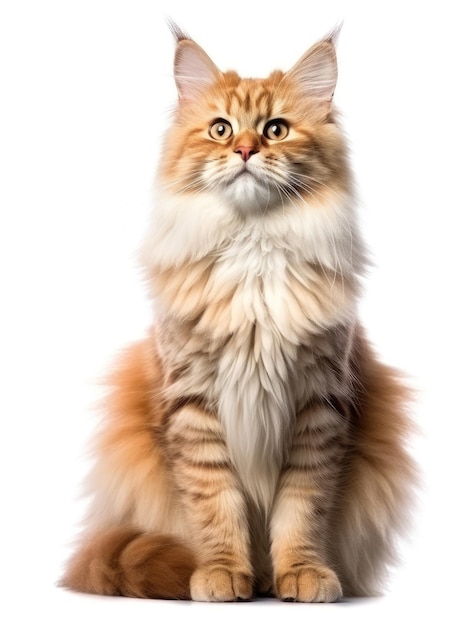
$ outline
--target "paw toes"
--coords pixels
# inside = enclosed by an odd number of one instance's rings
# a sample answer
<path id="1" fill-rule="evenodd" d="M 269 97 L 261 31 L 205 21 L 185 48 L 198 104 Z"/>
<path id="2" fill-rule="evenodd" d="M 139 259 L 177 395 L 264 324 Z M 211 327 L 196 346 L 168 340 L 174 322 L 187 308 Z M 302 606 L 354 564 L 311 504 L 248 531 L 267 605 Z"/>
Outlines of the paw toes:
<path id="1" fill-rule="evenodd" d="M 306 566 L 290 570 L 277 578 L 277 594 L 279 598 L 285 601 L 312 602 L 335 602 L 341 597 L 342 593 L 341 587 L 337 577 L 333 571 L 325 567 Z"/>
<path id="2" fill-rule="evenodd" d="M 202 568 L 196 571 L 193 575 L 190 582 L 191 594 L 192 599 L 198 601 L 225 601 L 248 600 L 252 594 L 252 583 L 251 576 L 242 572 L 232 572 L 225 568 L 219 567 L 213 568 Z"/>

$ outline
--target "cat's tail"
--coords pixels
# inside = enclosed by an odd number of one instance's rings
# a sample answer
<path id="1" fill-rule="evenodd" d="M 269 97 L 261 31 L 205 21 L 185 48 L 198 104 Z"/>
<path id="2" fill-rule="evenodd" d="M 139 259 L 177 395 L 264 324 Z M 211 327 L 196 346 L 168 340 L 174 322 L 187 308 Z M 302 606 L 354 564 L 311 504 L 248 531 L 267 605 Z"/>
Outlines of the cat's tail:
<path id="1" fill-rule="evenodd" d="M 413 428 L 408 416 L 411 393 L 398 372 L 380 362 L 360 331 L 357 337 L 353 355 L 353 371 L 357 386 L 353 419 L 352 449 L 337 518 L 335 559 L 346 596 L 371 596 L 380 593 L 389 567 L 396 563 L 397 543 L 408 527 L 410 509 L 418 481 L 415 463 L 406 448 Z"/>
<path id="2" fill-rule="evenodd" d="M 191 551 L 173 537 L 151 533 L 144 533 L 124 527 L 117 527 L 89 536 L 81 542 L 80 548 L 67 565 L 66 572 L 58 585 L 80 592 L 104 595 L 119 595 L 131 597 L 162 599 L 190 599 L 190 578 L 195 568 L 195 561 Z"/>

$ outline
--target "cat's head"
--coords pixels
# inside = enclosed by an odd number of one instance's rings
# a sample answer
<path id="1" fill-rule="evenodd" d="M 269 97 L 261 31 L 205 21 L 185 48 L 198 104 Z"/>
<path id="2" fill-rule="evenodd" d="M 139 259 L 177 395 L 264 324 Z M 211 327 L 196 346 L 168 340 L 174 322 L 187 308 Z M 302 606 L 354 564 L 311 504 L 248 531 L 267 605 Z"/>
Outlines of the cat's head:
<path id="1" fill-rule="evenodd" d="M 175 77 L 179 98 L 174 122 L 169 132 L 163 153 L 162 174 L 165 183 L 173 192 L 194 194 L 209 192 L 221 196 L 239 212 L 252 214 L 305 202 L 328 200 L 346 190 L 349 178 L 342 135 L 336 123 L 332 107 L 332 101 L 337 79 L 337 65 L 334 45 L 335 35 L 327 37 L 309 49 L 288 72 L 275 71 L 264 79 L 242 78 L 232 71 L 222 73 L 199 45 L 175 28 L 177 43 L 175 58 Z"/>

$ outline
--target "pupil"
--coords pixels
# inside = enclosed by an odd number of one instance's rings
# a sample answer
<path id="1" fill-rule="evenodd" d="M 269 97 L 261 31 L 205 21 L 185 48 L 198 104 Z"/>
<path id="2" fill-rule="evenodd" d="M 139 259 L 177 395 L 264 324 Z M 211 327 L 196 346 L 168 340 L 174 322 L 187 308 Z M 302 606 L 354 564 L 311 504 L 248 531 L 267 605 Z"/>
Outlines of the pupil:
<path id="1" fill-rule="evenodd" d="M 280 132 L 280 128 L 278 124 L 277 126 L 276 124 L 272 126 L 272 132 L 275 136 L 279 136 Z"/>
<path id="2" fill-rule="evenodd" d="M 222 125 L 219 125 L 217 131 L 220 136 L 222 136 L 224 135 L 225 129 L 224 125 L 220 124 Z"/>

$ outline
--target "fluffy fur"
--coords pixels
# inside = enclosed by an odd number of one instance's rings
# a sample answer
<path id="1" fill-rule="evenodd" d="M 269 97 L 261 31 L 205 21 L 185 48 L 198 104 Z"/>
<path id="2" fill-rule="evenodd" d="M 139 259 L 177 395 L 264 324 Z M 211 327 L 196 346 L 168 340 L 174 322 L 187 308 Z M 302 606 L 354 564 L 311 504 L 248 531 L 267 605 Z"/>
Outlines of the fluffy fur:
<path id="1" fill-rule="evenodd" d="M 199 46 L 176 29 L 175 75 L 180 100 L 163 151 L 157 185 L 158 199 L 142 255 L 155 312 L 155 325 L 147 339 L 125 351 L 112 377 L 104 425 L 96 441 L 96 462 L 88 483 L 93 500 L 86 529 L 64 575 L 63 585 L 82 591 L 143 597 L 225 600 L 248 599 L 259 592 L 304 602 L 336 601 L 341 595 L 366 595 L 378 592 L 388 565 L 393 562 L 395 537 L 403 525 L 415 469 L 404 447 L 410 427 L 406 415 L 407 392 L 398 374 L 378 361 L 358 324 L 356 309 L 365 257 L 355 218 L 354 201 L 345 144 L 331 103 L 338 73 L 332 36 L 314 45 L 289 72 L 274 71 L 267 79 L 242 79 L 234 72 L 222 73 Z"/>

